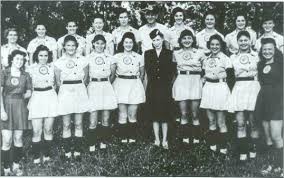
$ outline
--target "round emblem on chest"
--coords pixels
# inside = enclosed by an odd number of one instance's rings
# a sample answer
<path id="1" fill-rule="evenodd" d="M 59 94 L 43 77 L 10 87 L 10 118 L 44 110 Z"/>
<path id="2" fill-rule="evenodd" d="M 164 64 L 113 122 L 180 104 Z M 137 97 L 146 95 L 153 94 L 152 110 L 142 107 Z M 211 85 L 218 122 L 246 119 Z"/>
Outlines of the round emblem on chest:
<path id="1" fill-rule="evenodd" d="M 15 86 L 19 85 L 19 79 L 17 78 L 11 78 L 11 83 L 14 87 Z"/>
<path id="2" fill-rule="evenodd" d="M 39 69 L 39 73 L 43 75 L 46 75 L 48 72 L 48 67 L 46 66 L 41 66 Z"/>
<path id="3" fill-rule="evenodd" d="M 98 65 L 102 65 L 104 63 L 104 59 L 101 57 L 96 57 L 95 59 L 95 63 Z"/>
<path id="4" fill-rule="evenodd" d="M 190 53 L 189 52 L 185 52 L 183 55 L 183 59 L 186 60 L 190 60 L 192 57 Z"/>
<path id="5" fill-rule="evenodd" d="M 208 64 L 209 67 L 212 68 L 216 66 L 216 59 L 214 58 L 210 58 Z"/>
<path id="6" fill-rule="evenodd" d="M 133 62 L 132 61 L 131 57 L 127 57 L 129 56 L 123 58 L 123 60 L 124 64 L 129 65 Z"/>
<path id="7" fill-rule="evenodd" d="M 249 61 L 249 57 L 246 55 L 244 55 L 240 57 L 239 60 L 241 64 L 247 64 Z"/>
<path id="8" fill-rule="evenodd" d="M 209 41 L 210 35 L 206 35 L 205 34 L 204 39 L 206 42 Z"/>
<path id="9" fill-rule="evenodd" d="M 263 73 L 266 74 L 270 72 L 271 70 L 271 66 L 269 65 L 265 66 L 263 69 Z"/>
<path id="10" fill-rule="evenodd" d="M 69 69 L 71 69 L 75 67 L 75 62 L 73 60 L 69 60 L 66 64 L 66 67 Z"/>

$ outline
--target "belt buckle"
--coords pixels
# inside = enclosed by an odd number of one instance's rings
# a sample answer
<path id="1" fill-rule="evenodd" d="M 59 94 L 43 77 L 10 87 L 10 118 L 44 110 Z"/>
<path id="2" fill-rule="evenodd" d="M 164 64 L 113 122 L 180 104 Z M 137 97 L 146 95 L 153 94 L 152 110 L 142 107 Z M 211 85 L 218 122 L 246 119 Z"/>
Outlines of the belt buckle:
<path id="1" fill-rule="evenodd" d="M 256 76 L 254 76 L 254 81 L 258 81 L 258 77 Z"/>
<path id="2" fill-rule="evenodd" d="M 186 74 L 189 75 L 190 73 L 190 71 L 186 71 Z"/>

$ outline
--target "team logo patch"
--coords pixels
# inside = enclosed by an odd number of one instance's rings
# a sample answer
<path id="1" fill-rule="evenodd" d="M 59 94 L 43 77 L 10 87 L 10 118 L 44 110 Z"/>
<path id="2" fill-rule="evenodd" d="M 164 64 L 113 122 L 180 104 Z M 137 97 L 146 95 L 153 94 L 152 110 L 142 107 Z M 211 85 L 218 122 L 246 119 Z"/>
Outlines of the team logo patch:
<path id="1" fill-rule="evenodd" d="M 75 64 L 76 63 L 72 60 L 70 60 L 66 63 L 66 67 L 69 69 L 70 69 L 74 68 Z"/>
<path id="2" fill-rule="evenodd" d="M 216 66 L 216 59 L 214 58 L 210 58 L 208 64 L 210 68 L 212 68 Z"/>
<path id="3" fill-rule="evenodd" d="M 95 58 L 95 63 L 98 65 L 102 65 L 104 63 L 104 59 L 102 57 L 99 57 Z"/>
<path id="4" fill-rule="evenodd" d="M 124 64 L 128 65 L 132 63 L 132 61 L 131 57 L 124 57 L 123 60 Z"/>
<path id="5" fill-rule="evenodd" d="M 264 67 L 263 72 L 264 73 L 266 74 L 270 72 L 271 68 L 271 67 L 272 66 L 268 65 Z"/>
<path id="6" fill-rule="evenodd" d="M 15 86 L 19 85 L 19 79 L 17 78 L 11 78 L 11 83 L 14 87 Z"/>
<path id="7" fill-rule="evenodd" d="M 188 60 L 192 58 L 191 54 L 189 52 L 185 52 L 183 55 L 183 59 L 186 60 Z"/>
<path id="8" fill-rule="evenodd" d="M 204 39 L 206 42 L 209 41 L 210 35 L 206 35 L 205 34 Z"/>
<path id="9" fill-rule="evenodd" d="M 247 64 L 249 61 L 249 57 L 246 55 L 244 55 L 240 57 L 239 60 L 241 64 Z"/>
<path id="10" fill-rule="evenodd" d="M 48 67 L 46 66 L 41 66 L 39 69 L 40 74 L 45 75 L 48 73 Z"/>

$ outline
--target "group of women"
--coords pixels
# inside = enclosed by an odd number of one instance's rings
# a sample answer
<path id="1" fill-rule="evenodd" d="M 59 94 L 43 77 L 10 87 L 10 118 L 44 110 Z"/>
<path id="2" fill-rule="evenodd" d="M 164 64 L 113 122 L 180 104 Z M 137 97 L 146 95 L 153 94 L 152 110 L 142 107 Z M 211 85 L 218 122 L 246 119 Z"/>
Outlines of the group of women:
<path id="1" fill-rule="evenodd" d="M 50 160 L 53 143 L 53 124 L 55 118 L 61 118 L 63 124 L 62 137 L 65 159 L 75 158 L 80 159 L 82 151 L 82 137 L 86 136 L 90 152 L 94 152 L 98 143 L 101 150 L 107 148 L 111 135 L 110 115 L 113 110 L 118 108 L 119 139 L 123 143 L 136 143 L 137 111 L 141 103 L 145 103 L 146 119 L 153 121 L 154 145 L 168 149 L 168 123 L 175 118 L 173 99 L 178 104 L 180 112 L 180 127 L 182 142 L 196 144 L 201 143 L 200 108 L 205 109 L 209 122 L 206 142 L 210 150 L 226 155 L 227 151 L 228 130 L 226 122 L 226 112 L 234 112 L 237 123 L 237 143 L 240 160 L 254 159 L 256 155 L 256 144 L 259 137 L 259 128 L 257 123 L 262 123 L 267 146 L 275 145 L 279 154 L 283 155 L 282 121 L 283 117 L 283 37 L 273 31 L 274 23 L 272 17 L 264 18 L 262 25 L 264 33 L 258 40 L 254 31 L 246 27 L 246 15 L 238 14 L 236 18 L 236 30 L 225 37 L 215 29 L 216 18 L 213 13 L 206 13 L 204 21 L 206 27 L 198 33 L 184 24 L 184 13 L 182 8 L 175 8 L 172 13 L 173 26 L 169 29 L 165 26 L 156 22 L 158 11 L 153 7 L 148 7 L 145 16 L 147 23 L 138 30 L 129 25 L 128 13 L 124 8 L 118 13 L 119 27 L 114 30 L 112 34 L 103 31 L 105 21 L 102 15 L 96 15 L 86 38 L 77 35 L 77 21 L 69 20 L 66 24 L 67 34 L 57 40 L 46 35 L 46 26 L 40 22 L 36 27 L 37 36 L 29 44 L 27 50 L 17 44 L 18 34 L 15 28 L 8 29 L 6 35 L 8 43 L 1 47 L 2 70 L 1 77 L 1 103 L 2 157 L 5 175 L 23 175 L 19 162 L 23 154 L 23 131 L 32 127 L 33 131 L 32 143 L 33 161 L 36 164 Z M 90 113 L 88 130 L 83 132 L 83 115 L 86 111 Z M 234 74 L 235 84 L 231 92 L 227 84 L 230 71 Z M 263 171 L 271 171 L 273 167 L 281 171 L 282 155 L 279 160 Z M 74 137 L 71 131 L 71 123 L 74 123 Z M 159 136 L 160 123 L 162 130 L 162 140 Z M 15 147 L 10 155 L 12 142 Z"/>

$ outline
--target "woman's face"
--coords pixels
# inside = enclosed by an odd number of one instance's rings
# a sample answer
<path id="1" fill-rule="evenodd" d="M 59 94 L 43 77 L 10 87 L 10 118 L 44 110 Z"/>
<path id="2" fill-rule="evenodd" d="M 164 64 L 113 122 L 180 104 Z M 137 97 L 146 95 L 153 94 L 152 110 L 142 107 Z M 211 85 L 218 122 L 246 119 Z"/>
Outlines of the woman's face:
<path id="1" fill-rule="evenodd" d="M 103 19 L 99 18 L 95 18 L 92 25 L 94 27 L 95 31 L 102 31 L 104 26 L 104 24 Z"/>
<path id="2" fill-rule="evenodd" d="M 95 52 L 100 53 L 104 52 L 105 47 L 106 45 L 104 41 L 102 40 L 98 40 L 94 42 L 93 45 Z"/>
<path id="3" fill-rule="evenodd" d="M 120 26 L 127 26 L 129 21 L 128 15 L 125 11 L 123 14 L 122 12 L 119 16 L 119 20 Z"/>
<path id="4" fill-rule="evenodd" d="M 154 24 L 156 22 L 158 15 L 157 15 L 153 13 L 148 13 L 145 15 L 146 21 L 147 19 L 148 24 Z"/>
<path id="5" fill-rule="evenodd" d="M 244 28 L 245 30 L 246 25 L 246 21 L 244 17 L 245 16 L 238 16 L 236 20 L 236 25 L 237 29 L 243 30 Z"/>
<path id="6" fill-rule="evenodd" d="M 238 42 L 239 48 L 241 51 L 245 51 L 250 49 L 250 38 L 249 38 L 246 36 L 243 35 L 241 36 L 240 37 L 237 42 Z"/>
<path id="7" fill-rule="evenodd" d="M 7 36 L 8 43 L 16 43 L 18 39 L 18 36 L 16 31 L 9 31 L 8 35 Z"/>
<path id="8" fill-rule="evenodd" d="M 45 37 L 46 33 L 46 29 L 44 25 L 37 25 L 36 30 L 35 30 L 39 38 L 40 37 Z"/>
<path id="9" fill-rule="evenodd" d="M 206 28 L 210 29 L 215 28 L 215 17 L 212 15 L 210 14 L 206 16 L 205 21 Z"/>
<path id="10" fill-rule="evenodd" d="M 133 45 L 133 40 L 130 38 L 125 38 L 124 42 L 123 43 L 124 51 L 130 52 L 131 51 L 132 51 L 134 44 Z"/>
<path id="11" fill-rule="evenodd" d="M 24 62 L 24 56 L 19 54 L 18 54 L 14 56 L 12 62 L 12 67 L 14 67 L 18 69 L 19 69 L 23 66 Z"/>
<path id="12" fill-rule="evenodd" d="M 215 39 L 213 39 L 210 43 L 210 49 L 213 54 L 215 54 L 219 53 L 221 49 L 221 45 L 219 40 Z"/>
<path id="13" fill-rule="evenodd" d="M 265 59 L 268 60 L 272 59 L 275 53 L 275 48 L 274 44 L 270 43 L 266 43 L 268 44 L 264 44 L 262 47 L 262 54 Z"/>
<path id="14" fill-rule="evenodd" d="M 184 16 L 182 12 L 178 12 L 174 15 L 174 19 L 177 24 L 182 24 L 183 22 Z"/>
<path id="15" fill-rule="evenodd" d="M 273 20 L 267 20 L 266 22 L 265 20 L 262 26 L 265 32 L 268 33 L 272 31 L 273 31 L 274 25 L 275 27 Z"/>
<path id="16" fill-rule="evenodd" d="M 77 49 L 75 41 L 70 41 L 72 40 L 68 41 L 67 41 L 64 46 L 65 51 L 67 52 L 65 53 L 71 56 L 75 54 L 76 53 L 76 49 Z"/>
<path id="17" fill-rule="evenodd" d="M 187 36 L 182 37 L 181 41 L 181 45 L 182 44 L 184 48 L 190 48 L 192 46 L 193 42 L 194 41 L 192 36 L 187 35 Z"/>
<path id="18" fill-rule="evenodd" d="M 78 27 L 75 22 L 68 22 L 67 26 L 66 27 L 66 28 L 68 32 L 68 34 L 72 35 L 76 34 L 76 30 L 77 32 Z"/>
<path id="19" fill-rule="evenodd" d="M 156 36 L 156 37 L 152 39 L 152 42 L 155 49 L 161 49 L 163 44 L 164 39 L 159 35 Z"/>
<path id="20" fill-rule="evenodd" d="M 39 64 L 46 64 L 48 60 L 48 51 L 44 50 L 46 51 L 40 51 L 38 54 L 38 60 Z"/>

